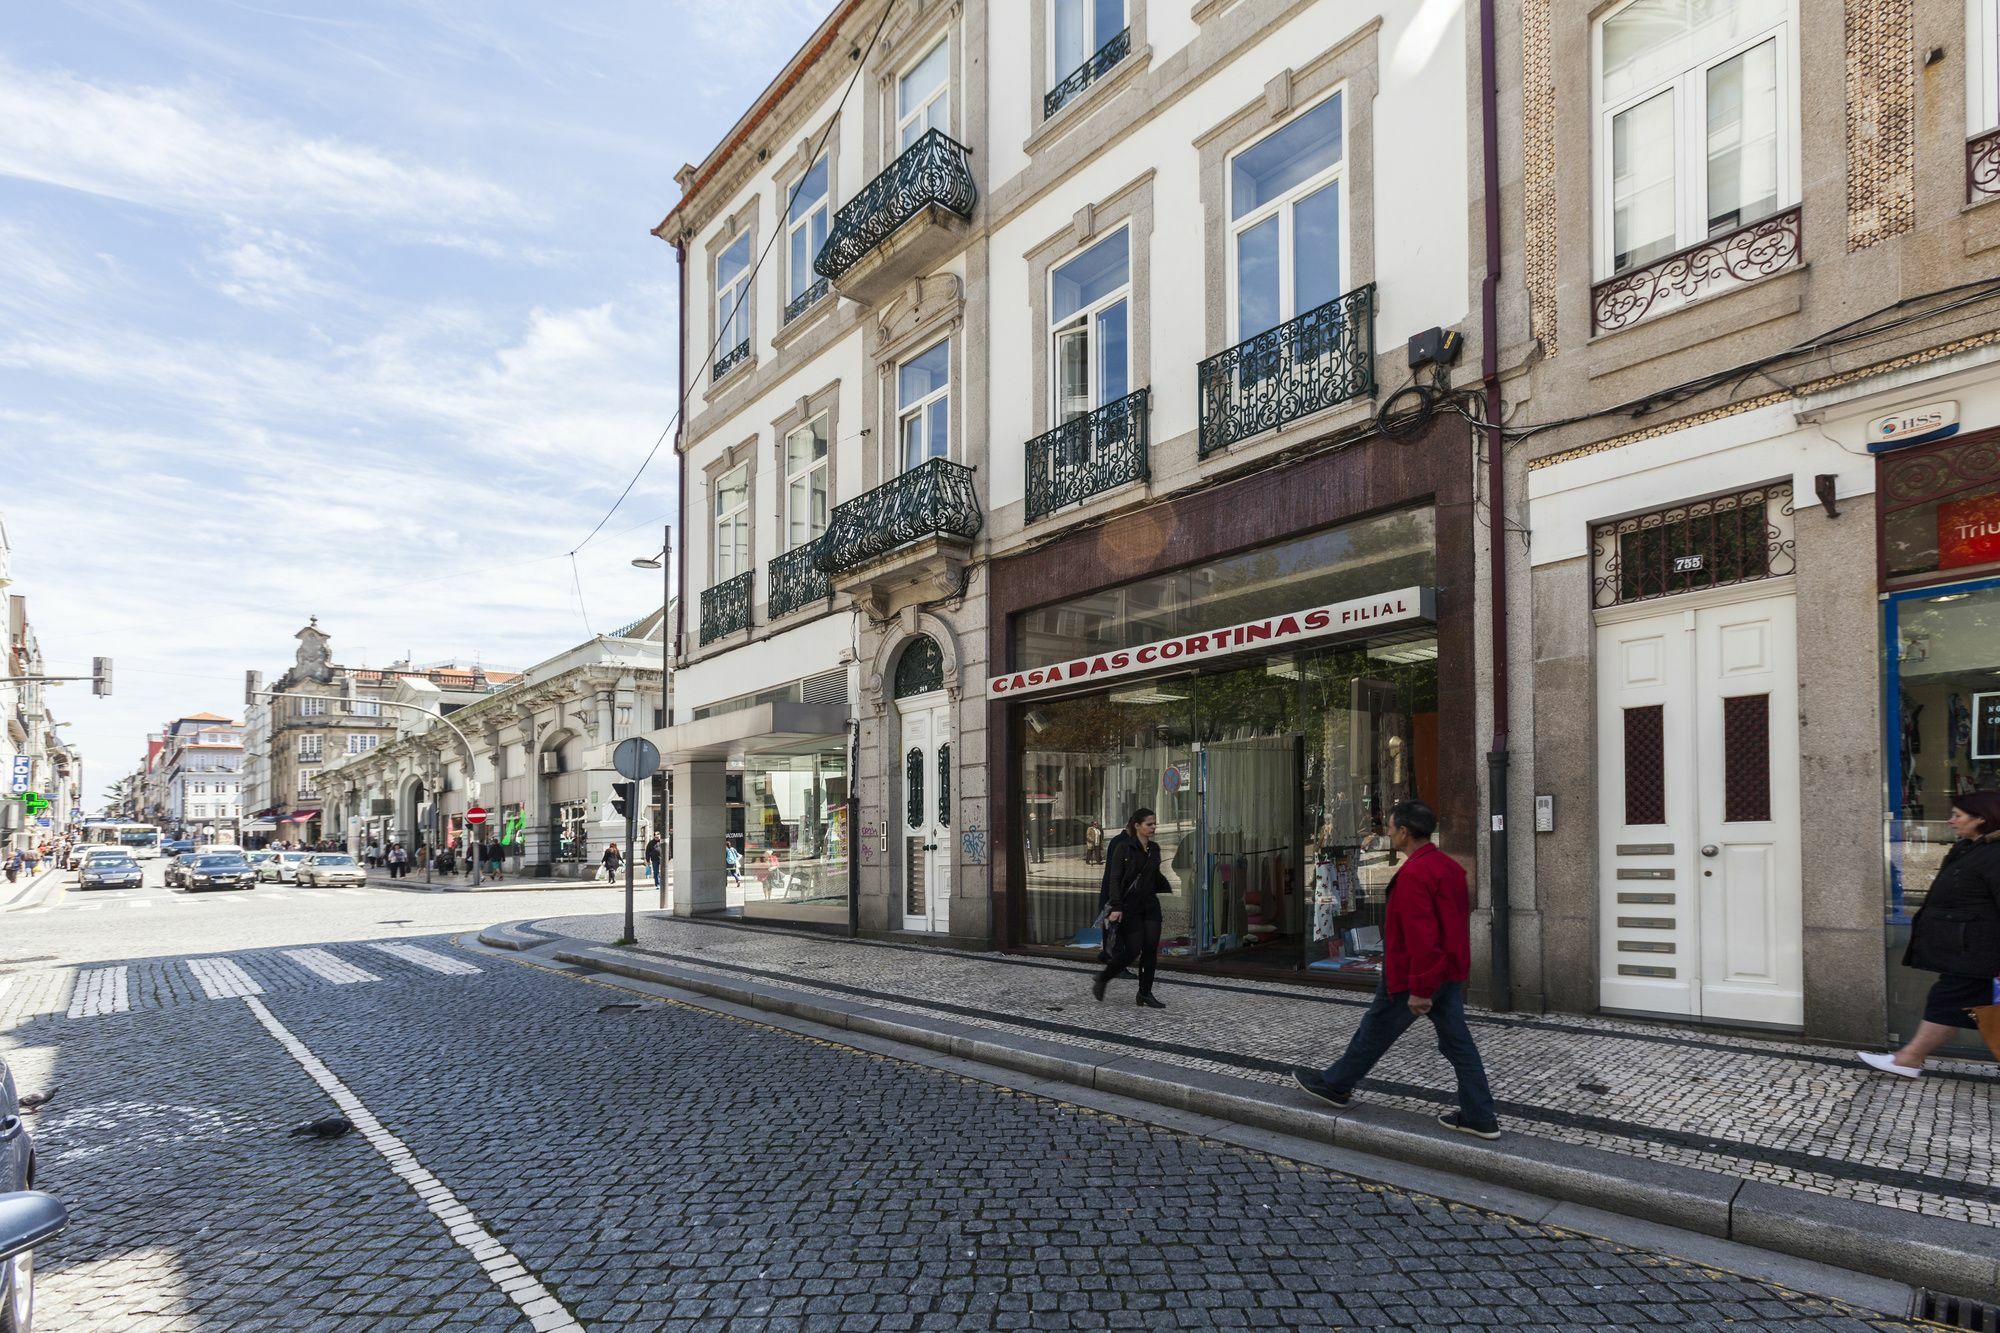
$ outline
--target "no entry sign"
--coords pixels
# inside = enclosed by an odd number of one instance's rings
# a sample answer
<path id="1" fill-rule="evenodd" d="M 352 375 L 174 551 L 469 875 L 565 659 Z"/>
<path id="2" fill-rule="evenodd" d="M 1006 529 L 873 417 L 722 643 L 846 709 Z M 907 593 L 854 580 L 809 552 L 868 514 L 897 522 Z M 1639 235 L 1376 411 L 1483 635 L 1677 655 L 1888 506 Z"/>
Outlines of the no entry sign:
<path id="1" fill-rule="evenodd" d="M 486 823 L 488 815 L 485 809 L 474 806 L 467 811 L 465 817 L 468 824 L 479 825 Z"/>

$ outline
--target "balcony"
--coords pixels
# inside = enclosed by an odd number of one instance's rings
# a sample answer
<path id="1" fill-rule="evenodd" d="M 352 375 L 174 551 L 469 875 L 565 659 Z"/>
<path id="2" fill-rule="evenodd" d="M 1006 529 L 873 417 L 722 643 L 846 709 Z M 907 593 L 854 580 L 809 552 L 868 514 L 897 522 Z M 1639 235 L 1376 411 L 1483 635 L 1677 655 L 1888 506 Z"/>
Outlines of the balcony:
<path id="1" fill-rule="evenodd" d="M 814 260 L 814 269 L 844 295 L 872 306 L 912 277 L 926 273 L 961 244 L 977 198 L 965 148 L 935 128 L 925 133 L 837 213 L 824 246 Z"/>
<path id="2" fill-rule="evenodd" d="M 734 368 L 748 359 L 751 345 L 747 339 L 716 357 L 712 366 L 711 377 L 712 381 L 720 381 Z"/>
<path id="3" fill-rule="evenodd" d="M 1198 370 L 1199 454 L 1204 459 L 1242 440 L 1355 398 L 1370 396 L 1374 391 L 1374 285 L 1369 283 L 1201 362 Z"/>
<path id="4" fill-rule="evenodd" d="M 749 626 L 753 573 L 746 571 L 704 590 L 701 595 L 700 643 L 706 645 Z"/>
<path id="5" fill-rule="evenodd" d="M 829 599 L 832 591 L 827 574 L 815 563 L 826 540 L 822 537 L 801 545 L 773 559 L 768 566 L 768 613 L 773 621 Z"/>
<path id="6" fill-rule="evenodd" d="M 1969 139 L 1966 148 L 1966 183 L 1968 203 L 1976 203 L 2000 197 L 2000 128 Z"/>
<path id="7" fill-rule="evenodd" d="M 971 468 L 936 457 L 835 508 L 828 529 L 819 542 L 815 562 L 835 590 L 848 593 L 878 617 L 890 614 L 911 590 L 941 597 L 958 591 L 971 554 L 971 543 L 983 524 Z"/>
<path id="8" fill-rule="evenodd" d="M 1802 208 L 1796 207 L 1704 241 L 1593 285 L 1591 292 L 1593 334 L 1617 331 L 1702 298 L 1721 293 L 1798 266 L 1802 260 Z"/>
<path id="9" fill-rule="evenodd" d="M 1069 74 L 1044 96 L 1044 120 L 1053 117 L 1058 111 L 1125 58 L 1130 52 L 1131 33 L 1129 27 L 1108 41 L 1077 69 Z"/>
<path id="10" fill-rule="evenodd" d="M 788 326 L 816 304 L 829 293 L 829 282 L 825 277 L 820 277 L 786 305 L 783 314 L 783 323 Z"/>
<path id="11" fill-rule="evenodd" d="M 1143 388 L 1031 440 L 1026 445 L 1026 519 L 1031 522 L 1062 508 L 1125 484 L 1149 479 L 1148 432 L 1150 390 Z"/>

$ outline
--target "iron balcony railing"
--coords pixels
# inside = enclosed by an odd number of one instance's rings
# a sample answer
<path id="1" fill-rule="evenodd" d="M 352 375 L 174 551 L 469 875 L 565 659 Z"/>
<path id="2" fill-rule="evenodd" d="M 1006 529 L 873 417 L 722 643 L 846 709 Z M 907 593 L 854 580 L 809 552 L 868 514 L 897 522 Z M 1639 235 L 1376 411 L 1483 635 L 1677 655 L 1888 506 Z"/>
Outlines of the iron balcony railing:
<path id="1" fill-rule="evenodd" d="M 1130 29 L 1127 28 L 1105 43 L 1079 67 L 1070 73 L 1044 96 L 1044 119 L 1050 118 L 1067 103 L 1125 58 L 1130 52 Z"/>
<path id="2" fill-rule="evenodd" d="M 828 279 L 819 277 L 786 305 L 783 314 L 785 324 L 790 324 L 827 294 L 829 287 Z"/>
<path id="3" fill-rule="evenodd" d="M 775 557 L 768 566 L 768 613 L 773 620 L 793 613 L 829 598 L 832 592 L 827 573 L 818 567 L 816 561 L 825 541 L 825 533 L 820 537 Z"/>
<path id="4" fill-rule="evenodd" d="M 750 350 L 750 342 L 746 339 L 716 358 L 712 368 L 712 380 L 720 380 L 731 370 L 748 358 Z"/>
<path id="5" fill-rule="evenodd" d="M 1201 362 L 1197 376 L 1200 408 L 1198 451 L 1203 458 L 1252 436 L 1354 398 L 1372 395 L 1374 388 L 1374 285 L 1369 283 Z"/>
<path id="6" fill-rule="evenodd" d="M 1148 437 L 1149 389 L 1143 388 L 1030 440 L 1026 446 L 1026 516 L 1029 522 L 1122 484 L 1149 478 Z"/>
<path id="7" fill-rule="evenodd" d="M 814 261 L 814 271 L 831 280 L 837 280 L 906 223 L 931 206 L 942 207 L 969 220 L 977 197 L 966 148 L 935 128 L 925 133 L 837 213 L 826 241 Z"/>
<path id="8" fill-rule="evenodd" d="M 852 570 L 903 545 L 939 536 L 975 537 L 984 522 L 976 495 L 973 469 L 942 458 L 934 458 L 835 508 L 815 560 L 817 567 L 831 576 Z"/>
<path id="9" fill-rule="evenodd" d="M 1795 206 L 1611 277 L 1591 287 L 1593 333 L 1613 332 L 1700 298 L 1791 269 L 1803 262 L 1802 207 Z"/>
<path id="10" fill-rule="evenodd" d="M 703 591 L 701 595 L 700 641 L 705 645 L 749 626 L 753 573 L 747 570 Z"/>

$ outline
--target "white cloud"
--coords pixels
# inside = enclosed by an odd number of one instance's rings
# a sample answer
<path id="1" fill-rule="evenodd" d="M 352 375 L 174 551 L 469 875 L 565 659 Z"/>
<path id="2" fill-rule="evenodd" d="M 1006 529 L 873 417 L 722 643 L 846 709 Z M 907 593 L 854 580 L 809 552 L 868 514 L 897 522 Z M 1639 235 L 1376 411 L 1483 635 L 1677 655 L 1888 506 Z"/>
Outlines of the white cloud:
<path id="1" fill-rule="evenodd" d="M 69 73 L 23 69 L 0 60 L 0 174 L 177 212 L 255 217 L 313 216 L 420 225 L 430 231 L 446 220 L 480 224 L 520 214 L 524 205 L 512 191 L 472 174 L 432 167 L 331 136 L 306 134 L 284 123 L 244 115 L 204 86 L 120 88 L 93 83 Z"/>
<path id="2" fill-rule="evenodd" d="M 231 299 L 247 306 L 278 310 L 290 309 L 301 299 L 337 296 L 338 287 L 314 275 L 313 268 L 324 263 L 324 254 L 311 243 L 280 231 L 252 229 L 238 234 L 226 249 L 211 251 L 208 258 L 218 273 L 217 289 Z"/>

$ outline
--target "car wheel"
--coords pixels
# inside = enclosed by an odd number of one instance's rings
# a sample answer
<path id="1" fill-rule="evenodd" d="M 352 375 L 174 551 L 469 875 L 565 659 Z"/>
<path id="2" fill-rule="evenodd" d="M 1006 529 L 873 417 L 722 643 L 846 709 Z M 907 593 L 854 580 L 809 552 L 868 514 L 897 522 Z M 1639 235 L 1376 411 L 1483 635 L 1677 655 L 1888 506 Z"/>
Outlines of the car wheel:
<path id="1" fill-rule="evenodd" d="M 32 1251 L 26 1251 L 0 1263 L 0 1333 L 29 1333 L 32 1324 L 33 1302 L 33 1268 Z"/>

